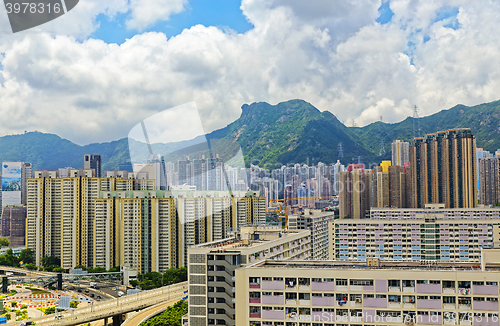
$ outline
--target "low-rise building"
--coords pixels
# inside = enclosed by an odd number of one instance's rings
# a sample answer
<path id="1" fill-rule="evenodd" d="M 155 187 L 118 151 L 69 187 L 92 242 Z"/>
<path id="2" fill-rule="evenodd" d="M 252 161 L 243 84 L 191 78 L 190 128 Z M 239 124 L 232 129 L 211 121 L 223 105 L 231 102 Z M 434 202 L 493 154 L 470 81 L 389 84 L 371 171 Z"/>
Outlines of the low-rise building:
<path id="1" fill-rule="evenodd" d="M 487 263 L 483 270 L 476 264 L 471 263 L 432 265 L 420 265 L 414 262 L 400 263 L 388 263 L 373 259 L 370 264 L 332 261 L 264 261 L 245 266 L 236 270 L 235 285 L 236 325 L 264 326 L 275 325 L 305 325 L 312 326 L 355 325 L 498 325 L 500 272 L 497 268 L 490 268 Z M 498 258 L 493 264 L 498 265 Z"/>
<path id="2" fill-rule="evenodd" d="M 360 220 L 346 219 L 335 220 L 329 223 L 329 259 L 342 260 L 357 260 L 364 261 L 369 258 L 377 258 L 388 261 L 418 261 L 459 262 L 467 261 L 479 263 L 481 259 L 481 248 L 490 246 L 500 240 L 500 208 L 445 209 L 443 205 L 426 205 L 426 209 L 401 209 L 377 208 L 370 211 L 371 219 L 364 219 Z"/>
<path id="3" fill-rule="evenodd" d="M 242 325 L 234 321 L 236 317 L 235 296 L 236 291 L 235 282 L 235 271 L 240 267 L 266 259 L 291 261 L 309 259 L 311 250 L 311 238 L 309 230 L 297 231 L 283 231 L 280 226 L 260 225 L 241 227 L 240 231 L 234 233 L 234 237 L 222 240 L 197 245 L 188 249 L 189 258 L 188 271 L 189 293 L 189 307 L 188 318 L 190 326 L 221 325 Z M 248 285 L 252 287 L 260 287 L 259 283 Z"/>

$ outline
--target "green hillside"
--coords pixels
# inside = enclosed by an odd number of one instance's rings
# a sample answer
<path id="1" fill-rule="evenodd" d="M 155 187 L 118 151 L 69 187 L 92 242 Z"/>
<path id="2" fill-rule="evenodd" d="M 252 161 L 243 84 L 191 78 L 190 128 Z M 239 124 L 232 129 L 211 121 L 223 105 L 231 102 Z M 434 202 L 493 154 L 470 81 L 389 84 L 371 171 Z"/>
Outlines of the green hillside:
<path id="1" fill-rule="evenodd" d="M 243 105 L 240 118 L 227 126 L 206 135 L 209 144 L 201 136 L 189 141 L 165 144 L 152 144 L 153 152 L 165 155 L 166 159 L 174 162 L 184 155 L 209 154 L 209 145 L 212 153 L 219 153 L 226 161 L 234 156 L 241 147 L 247 167 L 250 163 L 273 168 L 274 164 L 305 163 L 314 164 L 318 162 L 329 164 L 337 161 L 339 143 L 343 143 L 344 157 L 340 160 L 345 164 L 355 161 L 354 157 L 361 156 L 364 163 L 375 162 L 390 158 L 390 143 L 395 139 L 411 140 L 413 133 L 413 118 L 408 118 L 401 122 L 393 124 L 377 122 L 364 127 L 346 127 L 330 112 L 321 112 L 310 104 L 302 100 L 292 100 L 274 105 L 263 102 Z M 82 146 L 75 144 L 56 135 L 35 132 L 0 137 L 0 161 L 23 161 L 33 163 L 35 169 L 56 169 L 62 167 L 83 168 L 83 154 L 102 154 L 104 171 L 118 169 L 119 165 L 130 160 L 128 139 Z M 478 146 L 490 151 L 494 151 L 500 148 L 500 100 L 472 107 L 458 105 L 430 116 L 420 118 L 421 135 L 441 130 L 470 127 L 477 139 Z M 149 150 L 145 144 L 132 141 L 131 146 L 134 160 L 143 160 L 149 158 Z M 385 141 L 386 155 L 379 156 L 381 139 Z"/>

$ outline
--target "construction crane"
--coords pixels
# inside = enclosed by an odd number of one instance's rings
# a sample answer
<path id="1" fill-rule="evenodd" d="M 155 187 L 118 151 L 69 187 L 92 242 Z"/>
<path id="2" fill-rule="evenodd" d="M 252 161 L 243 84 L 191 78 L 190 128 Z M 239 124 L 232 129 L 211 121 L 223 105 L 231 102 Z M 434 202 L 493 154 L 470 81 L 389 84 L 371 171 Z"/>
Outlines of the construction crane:
<path id="1" fill-rule="evenodd" d="M 283 202 L 283 209 L 280 209 L 278 217 L 281 223 L 285 228 L 288 227 L 288 215 L 287 202 L 293 200 L 298 200 L 305 201 L 321 199 L 330 199 L 336 196 L 322 196 L 318 197 L 311 196 L 307 197 L 290 198 L 282 199 L 278 199 L 274 200 L 270 199 L 269 202 Z"/>

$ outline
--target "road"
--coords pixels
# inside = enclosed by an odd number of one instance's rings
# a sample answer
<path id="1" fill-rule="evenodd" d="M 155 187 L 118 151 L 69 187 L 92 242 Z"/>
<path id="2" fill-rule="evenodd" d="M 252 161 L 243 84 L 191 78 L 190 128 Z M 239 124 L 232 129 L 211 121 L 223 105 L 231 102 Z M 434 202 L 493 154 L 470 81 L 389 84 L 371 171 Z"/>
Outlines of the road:
<path id="1" fill-rule="evenodd" d="M 183 290 L 187 289 L 187 282 L 176 284 L 154 290 L 146 291 L 136 294 L 103 302 L 96 302 L 92 305 L 76 309 L 70 312 L 64 312 L 61 319 L 57 319 L 57 325 L 75 325 L 95 321 L 103 318 L 138 310 L 146 308 L 157 304 L 170 298 L 173 300 L 178 299 L 185 295 Z M 48 315 L 43 317 L 29 320 L 35 321 L 37 325 L 54 325 L 55 315 Z M 12 322 L 5 325 L 17 325 L 18 323 Z"/>
<path id="2" fill-rule="evenodd" d="M 136 315 L 122 324 L 122 326 L 135 326 L 140 324 L 144 319 L 153 314 L 157 315 L 161 313 L 167 309 L 167 307 L 171 306 L 177 302 L 181 300 L 179 299 L 173 299 L 175 300 L 170 300 L 167 302 L 163 304 L 144 309 Z"/>

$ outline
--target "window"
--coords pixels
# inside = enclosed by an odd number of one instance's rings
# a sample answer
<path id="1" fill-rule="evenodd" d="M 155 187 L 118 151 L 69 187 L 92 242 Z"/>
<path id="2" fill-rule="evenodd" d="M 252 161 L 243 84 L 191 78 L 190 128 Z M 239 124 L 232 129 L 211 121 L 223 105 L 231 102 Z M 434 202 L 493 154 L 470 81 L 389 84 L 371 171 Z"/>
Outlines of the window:
<path id="1" fill-rule="evenodd" d="M 400 287 L 400 280 L 388 280 L 388 286 L 391 287 Z"/>
<path id="2" fill-rule="evenodd" d="M 453 296 L 443 296 L 443 303 L 446 304 L 455 304 L 456 302 L 456 298 Z"/>
<path id="3" fill-rule="evenodd" d="M 395 295 L 389 295 L 389 302 L 396 303 L 400 303 L 401 301 L 401 296 Z"/>
<path id="4" fill-rule="evenodd" d="M 350 280 L 350 285 L 355 286 L 373 286 L 373 280 Z"/>
<path id="5" fill-rule="evenodd" d="M 339 286 L 347 286 L 348 284 L 347 279 L 337 279 L 336 281 L 336 285 Z"/>

